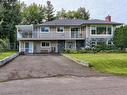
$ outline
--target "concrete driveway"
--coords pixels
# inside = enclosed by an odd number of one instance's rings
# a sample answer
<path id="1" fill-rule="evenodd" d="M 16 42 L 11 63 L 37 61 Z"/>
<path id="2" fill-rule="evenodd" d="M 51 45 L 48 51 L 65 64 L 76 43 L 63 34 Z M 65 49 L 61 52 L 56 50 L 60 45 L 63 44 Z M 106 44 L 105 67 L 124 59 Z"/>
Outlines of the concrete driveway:
<path id="1" fill-rule="evenodd" d="M 13 60 L 13 61 L 6 65 L 1 68 L 0 69 L 0 81 L 4 81 L 20 79 L 37 78 L 53 77 L 70 76 L 86 77 L 97 76 L 101 76 L 102 74 L 95 72 L 95 71 L 83 66 L 76 63 L 62 56 L 58 55 L 50 55 L 44 54 L 46 55 L 30 55 L 20 56 Z"/>

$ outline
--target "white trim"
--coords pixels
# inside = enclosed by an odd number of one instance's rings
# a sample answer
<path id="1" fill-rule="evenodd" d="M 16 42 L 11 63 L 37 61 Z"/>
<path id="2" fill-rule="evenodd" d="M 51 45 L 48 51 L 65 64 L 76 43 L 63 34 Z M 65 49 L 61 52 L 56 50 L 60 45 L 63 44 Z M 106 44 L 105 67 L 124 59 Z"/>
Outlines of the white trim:
<path id="1" fill-rule="evenodd" d="M 64 27 L 56 27 L 56 33 L 60 33 L 64 33 L 64 29 L 65 31 Z M 58 28 L 63 28 L 63 32 L 58 32 L 57 29 Z"/>
<path id="2" fill-rule="evenodd" d="M 91 25 L 90 28 L 90 36 L 95 36 L 99 37 L 104 36 L 113 36 L 113 26 L 112 25 Z M 101 26 L 106 27 L 106 34 L 92 34 L 92 31 L 91 31 L 94 26 L 96 30 L 97 33 L 97 27 L 98 27 Z M 108 30 L 107 30 L 109 26 L 111 27 L 111 34 L 107 34 Z"/>
<path id="3" fill-rule="evenodd" d="M 21 41 L 19 41 L 19 52 L 21 52 Z"/>
<path id="4" fill-rule="evenodd" d="M 28 41 L 24 41 L 26 42 L 23 42 L 24 48 L 24 53 L 25 51 L 25 43 Z"/>
<path id="5" fill-rule="evenodd" d="M 30 50 L 29 53 L 33 53 L 33 42 L 32 42 L 33 41 L 29 42 L 29 46 L 31 42 L 32 47 L 30 48 L 32 49 L 28 49 Z"/>

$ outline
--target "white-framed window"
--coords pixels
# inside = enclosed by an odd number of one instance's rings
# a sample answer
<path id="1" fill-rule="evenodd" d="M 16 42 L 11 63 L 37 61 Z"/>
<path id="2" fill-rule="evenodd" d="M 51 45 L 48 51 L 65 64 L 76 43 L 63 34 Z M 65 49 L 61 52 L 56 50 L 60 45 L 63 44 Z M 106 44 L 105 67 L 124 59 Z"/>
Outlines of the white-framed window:
<path id="1" fill-rule="evenodd" d="M 42 43 L 41 41 L 41 47 L 49 47 L 50 45 L 51 44 L 47 41 L 43 41 Z"/>
<path id="2" fill-rule="evenodd" d="M 112 45 L 114 43 L 110 40 L 108 40 L 107 43 L 108 45 Z"/>
<path id="3" fill-rule="evenodd" d="M 91 29 L 91 35 L 112 35 L 112 27 L 110 26 L 92 26 Z"/>
<path id="4" fill-rule="evenodd" d="M 50 32 L 50 28 L 48 27 L 41 27 L 41 32 L 44 33 L 49 33 Z"/>
<path id="5" fill-rule="evenodd" d="M 109 35 L 113 34 L 112 33 L 112 27 L 108 27 L 108 29 L 107 30 Z"/>
<path id="6" fill-rule="evenodd" d="M 71 38 L 80 38 L 81 34 L 82 36 L 81 32 L 81 28 L 77 27 L 71 27 Z"/>
<path id="7" fill-rule="evenodd" d="M 64 31 L 64 27 L 57 27 L 56 29 L 57 33 L 63 33 Z"/>
<path id="8" fill-rule="evenodd" d="M 91 45 L 92 43 L 92 47 L 96 46 L 97 43 L 94 41 L 92 41 Z"/>
<path id="9" fill-rule="evenodd" d="M 91 27 L 91 33 L 92 35 L 96 34 L 96 27 Z"/>

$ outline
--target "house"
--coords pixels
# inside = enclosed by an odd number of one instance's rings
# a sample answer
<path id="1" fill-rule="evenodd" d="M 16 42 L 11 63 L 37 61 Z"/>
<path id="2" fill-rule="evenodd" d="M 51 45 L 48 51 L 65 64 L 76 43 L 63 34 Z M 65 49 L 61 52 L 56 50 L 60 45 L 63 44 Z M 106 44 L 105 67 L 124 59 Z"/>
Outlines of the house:
<path id="1" fill-rule="evenodd" d="M 122 24 L 120 23 L 112 22 L 111 20 L 111 16 L 108 16 L 104 19 L 106 20 L 100 20 L 96 19 L 90 20 L 69 19 L 60 19 L 42 23 L 43 24 L 31 25 L 17 25 L 17 39 L 19 42 L 19 52 L 33 53 L 37 53 L 54 52 L 59 53 L 67 49 L 79 50 L 80 49 L 94 46 L 98 44 L 104 43 L 109 44 L 113 44 L 112 41 L 116 27 L 117 26 Z"/>

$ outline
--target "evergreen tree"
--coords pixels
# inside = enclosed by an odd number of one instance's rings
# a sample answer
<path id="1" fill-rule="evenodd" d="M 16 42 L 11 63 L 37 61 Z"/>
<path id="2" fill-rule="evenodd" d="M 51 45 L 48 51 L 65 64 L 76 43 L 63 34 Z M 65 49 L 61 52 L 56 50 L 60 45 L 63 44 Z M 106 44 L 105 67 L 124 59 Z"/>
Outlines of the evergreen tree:
<path id="1" fill-rule="evenodd" d="M 50 1 L 47 1 L 47 3 L 45 13 L 46 15 L 45 16 L 47 21 L 51 21 L 55 19 L 54 14 L 54 8 Z"/>
<path id="2" fill-rule="evenodd" d="M 59 10 L 56 15 L 57 20 L 59 18 L 67 18 L 67 14 L 65 9 L 64 11 L 63 7 L 60 12 Z"/>
<path id="3" fill-rule="evenodd" d="M 81 19 L 88 20 L 90 17 L 89 11 L 85 11 L 87 10 L 83 7 L 79 7 L 81 8 L 78 8 L 77 13 L 76 11 L 74 17 L 78 19 Z"/>

